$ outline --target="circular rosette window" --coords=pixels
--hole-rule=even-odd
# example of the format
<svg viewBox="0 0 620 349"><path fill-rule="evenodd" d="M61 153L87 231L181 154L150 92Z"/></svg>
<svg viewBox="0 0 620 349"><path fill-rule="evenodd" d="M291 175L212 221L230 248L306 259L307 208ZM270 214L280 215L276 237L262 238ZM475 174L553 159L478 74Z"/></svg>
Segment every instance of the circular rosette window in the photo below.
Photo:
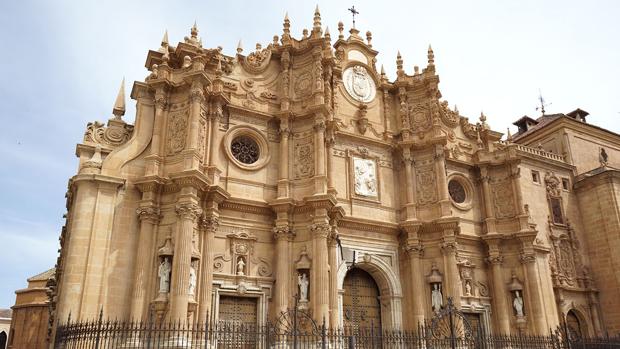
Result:
<svg viewBox="0 0 620 349"><path fill-rule="evenodd" d="M459 174L456 174L449 177L448 182L448 191L453 205L459 209L463 210L467 210L471 209L472 205L472 198L473 190L469 180L465 177Z"/></svg>
<svg viewBox="0 0 620 349"><path fill-rule="evenodd" d="M265 136L257 129L249 126L240 125L231 128L225 136L223 144L225 152L231 162L242 169L249 170L257 170L265 166L268 162L270 158L268 142Z"/></svg>

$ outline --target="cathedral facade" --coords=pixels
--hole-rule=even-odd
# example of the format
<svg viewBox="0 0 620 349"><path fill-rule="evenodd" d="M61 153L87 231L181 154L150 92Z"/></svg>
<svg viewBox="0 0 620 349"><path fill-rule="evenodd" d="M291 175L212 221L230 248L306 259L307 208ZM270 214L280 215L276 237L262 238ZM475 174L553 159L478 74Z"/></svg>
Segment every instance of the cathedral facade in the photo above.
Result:
<svg viewBox="0 0 620 349"><path fill-rule="evenodd" d="M124 122L124 90L120 92L108 123L88 123L83 142L77 145L79 172L70 180L67 195L67 221L61 236L61 249L51 293L52 324L57 325L69 319L95 319L102 311L106 318L188 322L231 321L258 325L272 322L294 307L307 311L317 321L330 327L371 325L387 329L413 329L452 300L473 325L495 334L544 334L564 322L583 335L593 336L620 330L620 257L612 252L620 250L619 188L620 136L585 122L587 111L519 118L519 132L502 140L503 134L490 129L483 114L473 122L442 100L433 50L429 47L426 66L406 73L399 53L396 80L390 81L377 61L370 31L363 38L355 27L346 32L341 22L334 38L324 28L317 8L311 30L304 30L302 38L292 37L289 19L285 17L282 34L246 53L240 46L234 56L223 55L221 48L204 48L195 24L189 36L174 46L165 34L159 49L147 52L146 66L151 75L132 84L131 97L136 103L135 125Z"/></svg>

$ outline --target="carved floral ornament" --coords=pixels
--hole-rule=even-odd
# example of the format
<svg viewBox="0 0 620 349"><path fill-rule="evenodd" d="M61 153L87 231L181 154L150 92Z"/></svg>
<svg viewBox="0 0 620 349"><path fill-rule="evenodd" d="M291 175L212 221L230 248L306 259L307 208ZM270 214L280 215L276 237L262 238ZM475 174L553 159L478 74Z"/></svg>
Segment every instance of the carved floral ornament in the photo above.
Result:
<svg viewBox="0 0 620 349"><path fill-rule="evenodd" d="M229 129L223 140L223 146L226 154L231 162L240 168L246 170L257 170L266 166L270 159L270 155L268 141L264 134L259 130L253 127L244 125L238 125Z"/></svg>

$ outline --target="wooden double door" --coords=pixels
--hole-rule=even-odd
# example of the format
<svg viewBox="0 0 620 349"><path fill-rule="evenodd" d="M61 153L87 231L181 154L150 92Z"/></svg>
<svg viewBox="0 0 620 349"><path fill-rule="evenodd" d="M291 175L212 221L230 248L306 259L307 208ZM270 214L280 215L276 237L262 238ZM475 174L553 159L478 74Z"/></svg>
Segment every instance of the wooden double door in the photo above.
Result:
<svg viewBox="0 0 620 349"><path fill-rule="evenodd" d="M381 306L379 298L380 294L379 288L370 274L360 268L355 268L348 271L344 280L343 310L344 324L346 328L370 330L372 327L374 331L381 330Z"/></svg>

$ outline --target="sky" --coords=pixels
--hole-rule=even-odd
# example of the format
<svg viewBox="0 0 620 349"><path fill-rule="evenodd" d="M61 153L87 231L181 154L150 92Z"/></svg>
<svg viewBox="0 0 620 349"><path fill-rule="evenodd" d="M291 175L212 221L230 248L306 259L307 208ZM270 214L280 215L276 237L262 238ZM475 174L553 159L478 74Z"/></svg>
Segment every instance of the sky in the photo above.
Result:
<svg viewBox="0 0 620 349"><path fill-rule="evenodd" d="M266 46L274 35L281 35L283 15L288 11L292 33L299 38L304 27L311 29L315 4L319 4L323 26L329 26L333 38L337 38L337 22L343 20L347 32L351 25L351 16L347 9L353 5L358 9L357 27L362 33L371 30L373 48L379 51L378 66L383 64L390 79L395 77L396 54L400 49L407 74L413 74L413 65L426 66L426 48L432 44L442 97L473 121L484 111L492 128L501 132L522 115L539 116L537 109L539 90L548 104L546 113L569 112L579 107L590 112L589 122L620 133L620 1L479 0L463 1L378 1L374 0L324 1L152 1L22 1L0 1L0 40L6 53L0 55L0 203L0 309L14 305L15 290L25 287L27 278L53 267L57 256L58 238L64 220L67 180L78 171L75 147L82 139L87 122L108 120L122 77L126 78L128 96L133 81L142 81L148 74L144 66L148 49L158 49L165 28L169 31L170 42L174 45L188 35L191 26L196 20L205 48L222 46L225 54L233 55L240 38L247 53L259 42ZM129 100L125 120L133 122L134 102Z"/></svg>

